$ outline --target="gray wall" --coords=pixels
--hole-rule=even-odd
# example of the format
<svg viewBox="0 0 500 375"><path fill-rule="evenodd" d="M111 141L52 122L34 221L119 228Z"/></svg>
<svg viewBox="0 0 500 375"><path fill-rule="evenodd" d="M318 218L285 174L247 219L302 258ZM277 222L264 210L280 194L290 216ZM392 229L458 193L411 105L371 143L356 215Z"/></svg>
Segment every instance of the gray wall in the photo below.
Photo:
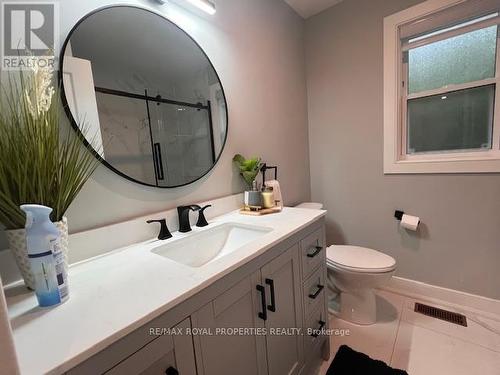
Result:
<svg viewBox="0 0 500 375"><path fill-rule="evenodd" d="M196 11L190 12L169 2L162 6L153 1L143 0L118 1L102 0L65 0L60 2L61 16L61 44L72 26L85 14L97 8L115 3L125 3L151 7L174 21L194 37L210 57L221 78L228 99L229 117L229 128L228 141L221 159L213 172L199 182L184 188L165 190L144 187L127 181L103 167L99 168L69 209L68 216L71 232L79 231L174 207L180 204L207 200L242 191L245 187L230 161L235 153L241 153L247 156L257 155L273 165L278 165L284 198L287 205L310 199L306 88L303 44L304 22L285 2L274 0L217 0L217 15L211 16ZM0 238L0 248L6 248L5 239Z"/></svg>
<svg viewBox="0 0 500 375"><path fill-rule="evenodd" d="M398 265L397 275L432 284L500 299L500 175L383 175L383 17L418 3L418 0L347 0L306 21L306 47L312 199L324 202L328 210L327 229L329 243L361 245L381 250L396 258ZM414 234L401 231L393 218L394 208L422 217L421 233Z"/></svg>
<svg viewBox="0 0 500 375"><path fill-rule="evenodd" d="M282 1L254 0L217 0L217 12L215 16L189 12L168 2L160 7L153 2L136 0L128 3L151 6L176 22L195 38L210 57L221 78L228 99L229 117L228 143L218 164L211 174L203 180L188 187L170 190L160 190L140 186L129 182L103 168L99 169L71 207L68 216L71 228L77 231L176 206L180 204L201 201L242 191L244 186L233 168L231 160L234 154L239 152L247 156L259 155L269 162L280 166L280 177L287 204L309 199L309 167L307 137L307 119L305 73L303 51L303 21ZM61 32L66 36L71 25L87 12L97 7L112 3L108 0L76 1L61 1L63 27ZM287 153L291 148L295 152Z"/></svg>

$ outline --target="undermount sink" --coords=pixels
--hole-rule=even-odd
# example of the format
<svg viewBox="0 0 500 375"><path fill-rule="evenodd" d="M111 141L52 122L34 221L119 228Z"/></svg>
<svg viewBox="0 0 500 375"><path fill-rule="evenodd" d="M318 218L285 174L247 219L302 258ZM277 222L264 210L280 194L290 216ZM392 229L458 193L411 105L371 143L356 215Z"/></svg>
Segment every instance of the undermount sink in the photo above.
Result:
<svg viewBox="0 0 500 375"><path fill-rule="evenodd" d="M190 267L197 268L231 253L270 232L272 229L264 227L234 223L225 223L215 227L207 229L197 233L193 233L188 236L166 244L156 247L151 250L154 253L174 261Z"/></svg>

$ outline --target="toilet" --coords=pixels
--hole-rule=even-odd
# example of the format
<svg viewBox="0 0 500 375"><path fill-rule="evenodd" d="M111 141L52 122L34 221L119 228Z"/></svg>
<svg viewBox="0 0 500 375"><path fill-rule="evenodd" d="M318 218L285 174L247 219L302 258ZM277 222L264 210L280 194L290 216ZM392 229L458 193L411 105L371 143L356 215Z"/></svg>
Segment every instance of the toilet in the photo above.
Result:
<svg viewBox="0 0 500 375"><path fill-rule="evenodd" d="M394 258L375 250L363 247L333 245L327 248L328 284L332 297L329 303L330 311L344 320L362 325L370 325L376 323L376 300L374 289L381 287L391 279L396 269L396 262Z"/></svg>
<svg viewBox="0 0 500 375"><path fill-rule="evenodd" d="M329 295L329 311L347 321L362 325L370 325L376 323L376 299L374 290L386 284L392 277L396 269L396 260L390 256L378 251L364 247L341 245L333 245L327 248L328 283ZM296 206L297 208L314 209L319 210L323 209L323 203L305 202Z"/></svg>
<svg viewBox="0 0 500 375"><path fill-rule="evenodd" d="M296 206L296 208L300 208L313 209L319 210L323 209L323 204L319 203L309 202L305 202Z"/></svg>

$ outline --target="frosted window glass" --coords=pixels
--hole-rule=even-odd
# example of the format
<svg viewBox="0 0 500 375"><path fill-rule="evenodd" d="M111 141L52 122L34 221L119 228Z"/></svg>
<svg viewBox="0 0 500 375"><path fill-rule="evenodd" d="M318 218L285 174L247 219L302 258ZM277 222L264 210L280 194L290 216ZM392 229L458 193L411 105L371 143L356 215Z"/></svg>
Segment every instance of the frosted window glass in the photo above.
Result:
<svg viewBox="0 0 500 375"><path fill-rule="evenodd" d="M470 150L477 149L491 149L491 138L493 123L493 114L495 91L495 84L487 86L452 92L442 95L432 96L415 99L408 101L408 131L407 154L424 152Z"/></svg>
<svg viewBox="0 0 500 375"><path fill-rule="evenodd" d="M409 50L408 63L408 70L409 78L408 89L410 94L443 87L450 84L459 84L495 77L496 40L497 36L497 25L481 29Z"/></svg>

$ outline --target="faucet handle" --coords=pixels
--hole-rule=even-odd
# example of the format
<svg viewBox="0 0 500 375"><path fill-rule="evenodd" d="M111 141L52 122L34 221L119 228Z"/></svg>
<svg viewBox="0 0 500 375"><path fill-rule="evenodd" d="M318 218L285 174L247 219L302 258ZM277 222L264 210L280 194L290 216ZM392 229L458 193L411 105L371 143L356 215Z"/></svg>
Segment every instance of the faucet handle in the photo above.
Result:
<svg viewBox="0 0 500 375"><path fill-rule="evenodd" d="M206 208L212 207L212 205L207 205L203 207L201 207L197 210L199 214L198 216L198 220L196 226L199 227L203 227L209 225L205 217L204 212Z"/></svg>
<svg viewBox="0 0 500 375"><path fill-rule="evenodd" d="M153 223L160 223L161 227L160 228L160 232L158 236L159 241L160 240L164 240L168 239L172 237L172 235L169 230L167 226L166 219L160 219L158 220L148 220L147 222L148 224Z"/></svg>

